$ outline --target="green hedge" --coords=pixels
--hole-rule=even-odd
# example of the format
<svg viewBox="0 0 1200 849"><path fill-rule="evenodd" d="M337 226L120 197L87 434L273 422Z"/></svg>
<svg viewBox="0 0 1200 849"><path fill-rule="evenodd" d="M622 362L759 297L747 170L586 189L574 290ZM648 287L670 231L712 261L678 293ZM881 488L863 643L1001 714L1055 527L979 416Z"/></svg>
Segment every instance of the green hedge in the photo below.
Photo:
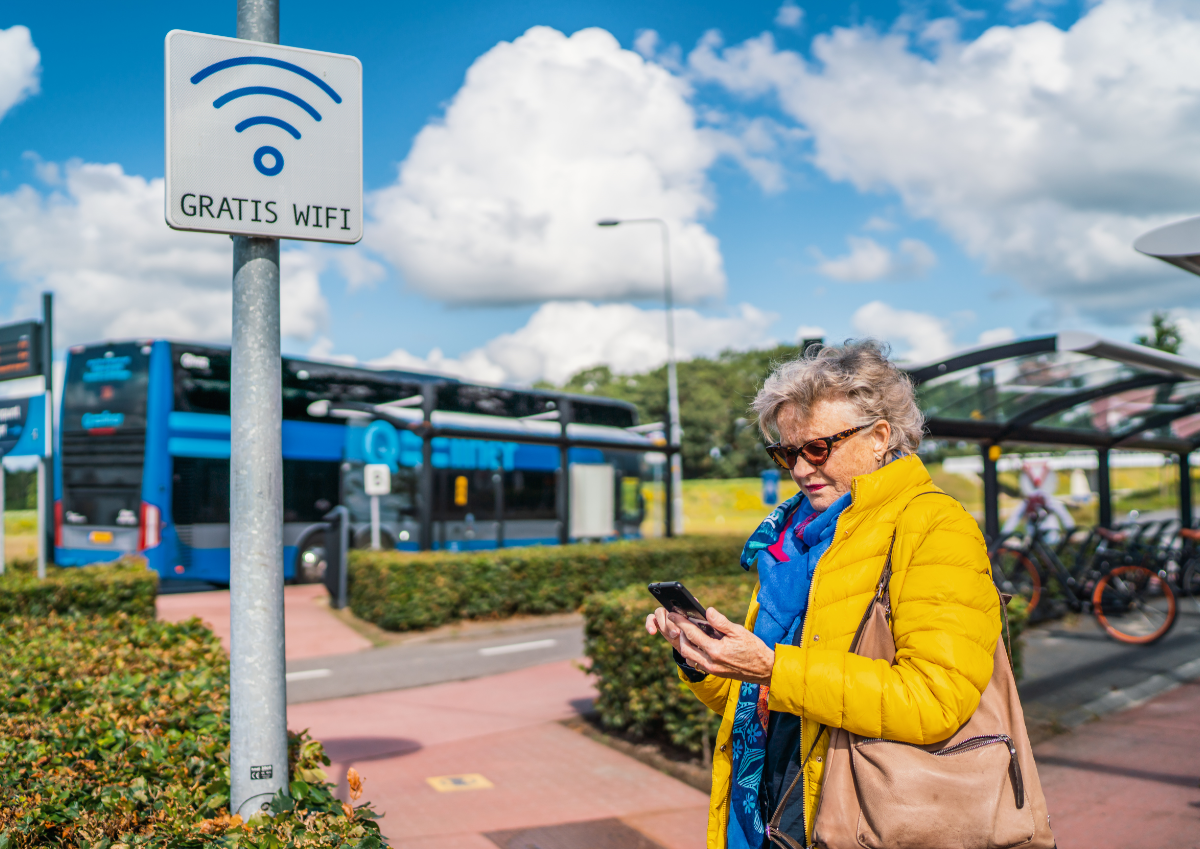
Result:
<svg viewBox="0 0 1200 849"><path fill-rule="evenodd" d="M585 601L585 652L597 681L599 696L594 704L603 725L638 736L665 740L694 753L699 753L706 728L711 741L721 718L705 709L678 678L670 646L660 637L649 637L644 630L644 618L657 606L642 584L614 591L592 595ZM703 604L714 606L736 623L744 622L755 577L751 575L689 582L688 587ZM1017 679L1021 677L1022 649L1026 610L1022 599L1014 599L1007 608Z"/></svg>
<svg viewBox="0 0 1200 849"><path fill-rule="evenodd" d="M107 847L277 847L305 845L378 847L382 845L370 808L347 809L333 796L321 766L329 764L318 743L294 734L290 742L291 798L276 796L273 817L257 814L246 823L228 815L228 661L216 637L196 619L174 625L118 614L105 617L60 617L53 614L46 618L16 618L0 623L0 705L0 848L17 849L36 846Z"/></svg>
<svg viewBox="0 0 1200 849"><path fill-rule="evenodd" d="M518 614L544 614L576 610L590 593L620 588L636 582L685 579L695 576L740 572L737 562L744 539L733 536L691 536L680 538L563 546L533 546L475 552L440 552L417 554L394 552L351 551L349 575L350 607L355 615L388 630L401 631L427 628L462 619L503 617Z"/></svg>
<svg viewBox="0 0 1200 849"><path fill-rule="evenodd" d="M0 578L0 617L20 616L43 617L52 613L80 615L124 613L138 617L154 618L158 578L157 573L147 569L143 559L129 558L109 564L77 568L57 568L49 565L45 580L38 579L35 573L19 564Z"/></svg>
<svg viewBox="0 0 1200 849"><path fill-rule="evenodd" d="M644 630L645 617L657 606L643 583L612 592L594 594L585 601L585 655L589 658L599 694L594 706L603 725L641 737L663 739L694 753L700 753L706 728L711 741L721 718L705 708L679 679L669 644L660 637L650 637ZM745 619L755 578L752 574L687 582L688 589L704 604L715 607L739 625Z"/></svg>

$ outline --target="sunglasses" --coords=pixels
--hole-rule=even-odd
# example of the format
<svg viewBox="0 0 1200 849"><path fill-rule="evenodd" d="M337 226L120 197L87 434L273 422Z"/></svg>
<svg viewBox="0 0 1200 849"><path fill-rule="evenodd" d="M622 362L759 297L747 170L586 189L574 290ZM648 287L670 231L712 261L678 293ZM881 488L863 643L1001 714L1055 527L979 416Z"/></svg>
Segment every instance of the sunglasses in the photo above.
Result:
<svg viewBox="0 0 1200 849"><path fill-rule="evenodd" d="M826 463L835 444L848 438L870 426L864 425L843 431L833 436L815 439L799 447L784 446L779 442L766 446L765 450L774 462L780 467L789 471L793 470L801 455L811 466L820 467Z"/></svg>

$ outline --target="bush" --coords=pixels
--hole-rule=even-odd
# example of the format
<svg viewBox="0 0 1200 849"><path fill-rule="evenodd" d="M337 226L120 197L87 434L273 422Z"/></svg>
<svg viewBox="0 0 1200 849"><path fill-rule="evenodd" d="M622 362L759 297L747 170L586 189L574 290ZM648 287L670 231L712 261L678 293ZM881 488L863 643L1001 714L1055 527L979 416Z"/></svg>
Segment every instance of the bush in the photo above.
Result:
<svg viewBox="0 0 1200 849"><path fill-rule="evenodd" d="M140 847L285 846L382 846L370 808L351 809L333 797L320 766L329 764L318 743L301 734L291 739L291 798L276 796L273 819L258 813L246 823L228 813L228 662L218 640L197 620L173 625L119 614L105 617L60 617L52 613L48 618L14 618L0 624L0 663L6 671L0 686L0 796L0 847L11 849L38 846Z"/></svg>
<svg viewBox="0 0 1200 849"><path fill-rule="evenodd" d="M615 591L592 595L584 603L585 627L585 652L597 681L599 696L594 705L603 725L637 736L665 740L694 753L700 753L707 725L708 738L713 740L721 718L705 709L680 680L670 647L662 638L645 635L643 623L656 604L641 584ZM703 604L715 607L738 624L744 621L755 579L752 574L690 583L688 587ZM1023 632L1027 616L1023 599L1013 599L1008 608L1013 664L1018 681L1022 673Z"/></svg>
<svg viewBox="0 0 1200 849"><path fill-rule="evenodd" d="M129 557L110 564L77 568L57 568L49 565L46 579L39 580L33 570L22 564L15 564L0 580L0 617L20 616L45 617L52 613L78 615L125 613L137 617L154 618L158 578L157 573L147 569L144 560Z"/></svg>
<svg viewBox="0 0 1200 849"><path fill-rule="evenodd" d="M603 725L638 736L669 740L672 744L700 754L707 725L708 739L713 739L721 718L704 707L679 679L669 644L663 639L645 634L643 622L656 605L643 584L592 596L584 603L585 627L585 653L591 662L591 672L596 676L599 695L594 706ZM704 604L715 607L739 625L745 619L755 579L753 573L688 583L689 590Z"/></svg>
<svg viewBox="0 0 1200 849"><path fill-rule="evenodd" d="M462 619L503 617L518 614L544 614L576 610L590 593L620 588L636 582L686 579L694 576L739 573L738 559L744 539L733 536L691 536L680 538L562 546L533 546L475 552L439 552L415 554L353 550L350 554L349 581L350 607L355 615L388 630L400 631L427 628Z"/></svg>

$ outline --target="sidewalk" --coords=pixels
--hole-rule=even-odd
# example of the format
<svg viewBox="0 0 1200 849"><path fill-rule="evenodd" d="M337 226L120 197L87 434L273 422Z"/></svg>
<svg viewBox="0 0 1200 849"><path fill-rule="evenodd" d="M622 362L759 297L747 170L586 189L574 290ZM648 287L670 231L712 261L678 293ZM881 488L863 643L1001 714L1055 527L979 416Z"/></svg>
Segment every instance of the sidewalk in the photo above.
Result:
<svg viewBox="0 0 1200 849"><path fill-rule="evenodd" d="M404 849L478 849L585 846L589 849L702 849L705 844L707 797L696 790L566 728L558 722L586 710L595 694L590 680L571 660L478 679L336 700L289 705L289 728L308 730L324 743L334 765L330 771L344 797L346 768L353 766L366 778L364 798L385 814L380 826L392 845Z"/></svg>
<svg viewBox="0 0 1200 849"><path fill-rule="evenodd" d="M286 656L288 660L350 653L372 648L372 643L337 618L326 604L328 593L322 584L284 586ZM158 619L166 621L182 621L197 615L221 640L224 647L229 650L230 627L229 590L159 595L156 602Z"/></svg>
<svg viewBox="0 0 1200 849"><path fill-rule="evenodd" d="M1132 709L1080 727L1034 747L1053 826L1060 849L1195 849L1200 846L1200 681L1190 682Z"/></svg>

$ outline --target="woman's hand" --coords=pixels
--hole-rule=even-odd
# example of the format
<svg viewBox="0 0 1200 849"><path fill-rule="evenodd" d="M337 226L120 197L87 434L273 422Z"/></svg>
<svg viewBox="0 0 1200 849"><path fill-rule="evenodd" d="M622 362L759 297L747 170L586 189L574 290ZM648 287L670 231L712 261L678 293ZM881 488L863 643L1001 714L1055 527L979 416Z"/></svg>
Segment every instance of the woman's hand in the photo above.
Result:
<svg viewBox="0 0 1200 849"><path fill-rule="evenodd" d="M721 640L710 637L682 616L673 613L666 616L680 633L677 648L689 665L698 670L713 675L763 685L770 685L775 652L749 630L732 622L713 607L706 610L707 622L724 636Z"/></svg>
<svg viewBox="0 0 1200 849"><path fill-rule="evenodd" d="M678 626L670 620L666 611L663 607L659 607L652 613L647 616L645 625L647 633L651 635L660 634L669 642L676 651L680 651L680 640L682 635Z"/></svg>

